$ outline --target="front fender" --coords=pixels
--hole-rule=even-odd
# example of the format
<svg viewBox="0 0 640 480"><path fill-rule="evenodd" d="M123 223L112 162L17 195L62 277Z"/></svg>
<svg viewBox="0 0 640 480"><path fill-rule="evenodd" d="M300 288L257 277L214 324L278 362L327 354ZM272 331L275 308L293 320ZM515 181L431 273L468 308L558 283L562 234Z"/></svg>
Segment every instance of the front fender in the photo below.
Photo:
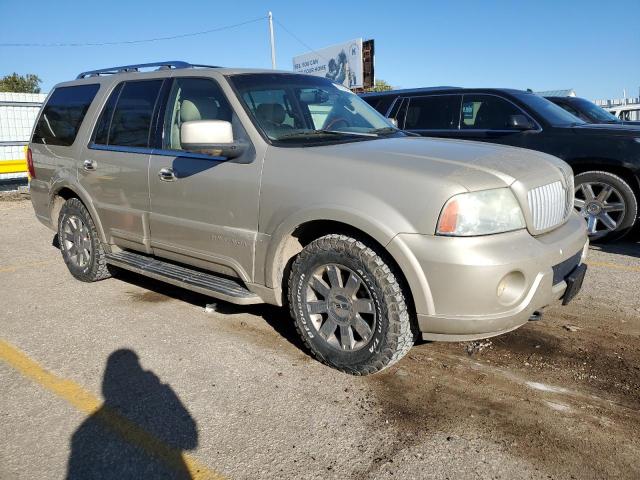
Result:
<svg viewBox="0 0 640 480"><path fill-rule="evenodd" d="M287 261L301 249L300 245L296 243L292 246L292 235L297 228L307 223L319 220L339 222L356 229L371 237L386 250L400 268L410 288L415 306L421 311L430 312L434 311L432 296L427 279L418 262L408 248L400 242L394 241L397 233L376 218L357 210L333 205L327 205L316 208L299 211L282 222L269 238L267 242L268 246L264 253L264 272L265 283L267 287L279 290L281 286L282 274ZM257 250L257 260L260 255Z"/></svg>

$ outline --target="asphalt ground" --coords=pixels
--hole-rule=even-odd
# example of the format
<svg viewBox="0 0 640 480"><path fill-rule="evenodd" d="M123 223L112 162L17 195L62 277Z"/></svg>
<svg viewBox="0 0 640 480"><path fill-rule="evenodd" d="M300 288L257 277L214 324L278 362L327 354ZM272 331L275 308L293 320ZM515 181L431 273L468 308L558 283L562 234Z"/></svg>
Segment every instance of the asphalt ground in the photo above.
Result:
<svg viewBox="0 0 640 480"><path fill-rule="evenodd" d="M36 221L29 201L14 199L0 203L0 478L249 478L438 478L525 478L640 478L640 244L634 240L591 249L583 292L568 306L548 308L542 321L532 322L514 332L482 342L464 343L423 343L414 347L402 361L380 374L362 378L342 374L314 361L301 345L286 311L270 306L241 307L218 302L216 312L205 313L205 305L215 300L127 273L91 285L73 280L53 243L54 234Z"/></svg>

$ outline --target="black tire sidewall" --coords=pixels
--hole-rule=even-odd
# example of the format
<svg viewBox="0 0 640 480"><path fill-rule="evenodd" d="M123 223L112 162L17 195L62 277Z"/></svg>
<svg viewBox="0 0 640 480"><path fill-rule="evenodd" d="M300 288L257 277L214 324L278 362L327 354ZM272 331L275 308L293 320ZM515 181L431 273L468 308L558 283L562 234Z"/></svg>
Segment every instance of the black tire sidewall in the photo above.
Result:
<svg viewBox="0 0 640 480"><path fill-rule="evenodd" d="M602 183L611 185L623 196L626 204L626 211L622 221L615 230L594 241L598 242L600 241L604 242L621 238L631 230L636 222L638 211L638 200L634 191L631 187L625 180L614 174L607 172L589 171L575 175L575 184L576 188L583 183Z"/></svg>
<svg viewBox="0 0 640 480"><path fill-rule="evenodd" d="M76 199L69 199L63 206L60 212L58 224L58 235L61 254L66 265L72 275L76 278L83 281L93 281L98 270L97 253L100 248L100 244L96 234L94 224L84 205ZM89 233L91 244L91 249L89 261L84 268L75 265L71 260L68 252L65 247L62 228L68 217L73 216L79 217L86 226Z"/></svg>
<svg viewBox="0 0 640 480"><path fill-rule="evenodd" d="M376 280L374 273L358 258L336 250L337 251L322 251L306 257L296 264L293 272L292 285L294 289L291 296L292 310L300 331L316 355L322 360L340 369L353 369L374 362L379 356L381 351L386 347L389 330L389 323L388 312L382 288ZM349 268L360 276L371 294L376 314L376 325L372 336L368 343L360 349L355 351L342 351L328 344L318 333L312 322L303 300L306 296L306 292L311 275L319 267L327 264L336 264Z"/></svg>

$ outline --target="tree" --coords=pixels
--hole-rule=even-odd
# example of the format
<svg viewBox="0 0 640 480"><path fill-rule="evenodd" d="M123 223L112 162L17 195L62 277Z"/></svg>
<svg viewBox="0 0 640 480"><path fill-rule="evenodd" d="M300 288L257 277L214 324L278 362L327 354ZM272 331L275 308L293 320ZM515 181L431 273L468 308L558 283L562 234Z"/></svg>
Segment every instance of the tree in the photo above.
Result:
<svg viewBox="0 0 640 480"><path fill-rule="evenodd" d="M20 75L14 72L13 74L7 75L0 79L0 92L34 93L40 93L41 90L39 85L42 80L37 75L33 74Z"/></svg>
<svg viewBox="0 0 640 480"><path fill-rule="evenodd" d="M384 80L380 79L376 79L373 87L372 87L367 91L374 92L379 92L388 91L393 89L393 86L388 83Z"/></svg>

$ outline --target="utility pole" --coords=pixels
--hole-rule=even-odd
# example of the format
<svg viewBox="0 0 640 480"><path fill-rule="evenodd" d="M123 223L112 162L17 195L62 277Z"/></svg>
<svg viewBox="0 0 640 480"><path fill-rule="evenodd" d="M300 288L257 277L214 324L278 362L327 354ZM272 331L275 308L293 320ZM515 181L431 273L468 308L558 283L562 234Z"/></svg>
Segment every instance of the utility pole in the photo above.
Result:
<svg viewBox="0 0 640 480"><path fill-rule="evenodd" d="M274 38L273 21L273 16L271 11L268 12L269 27L270 35L271 57L272 69L276 69L275 46Z"/></svg>

